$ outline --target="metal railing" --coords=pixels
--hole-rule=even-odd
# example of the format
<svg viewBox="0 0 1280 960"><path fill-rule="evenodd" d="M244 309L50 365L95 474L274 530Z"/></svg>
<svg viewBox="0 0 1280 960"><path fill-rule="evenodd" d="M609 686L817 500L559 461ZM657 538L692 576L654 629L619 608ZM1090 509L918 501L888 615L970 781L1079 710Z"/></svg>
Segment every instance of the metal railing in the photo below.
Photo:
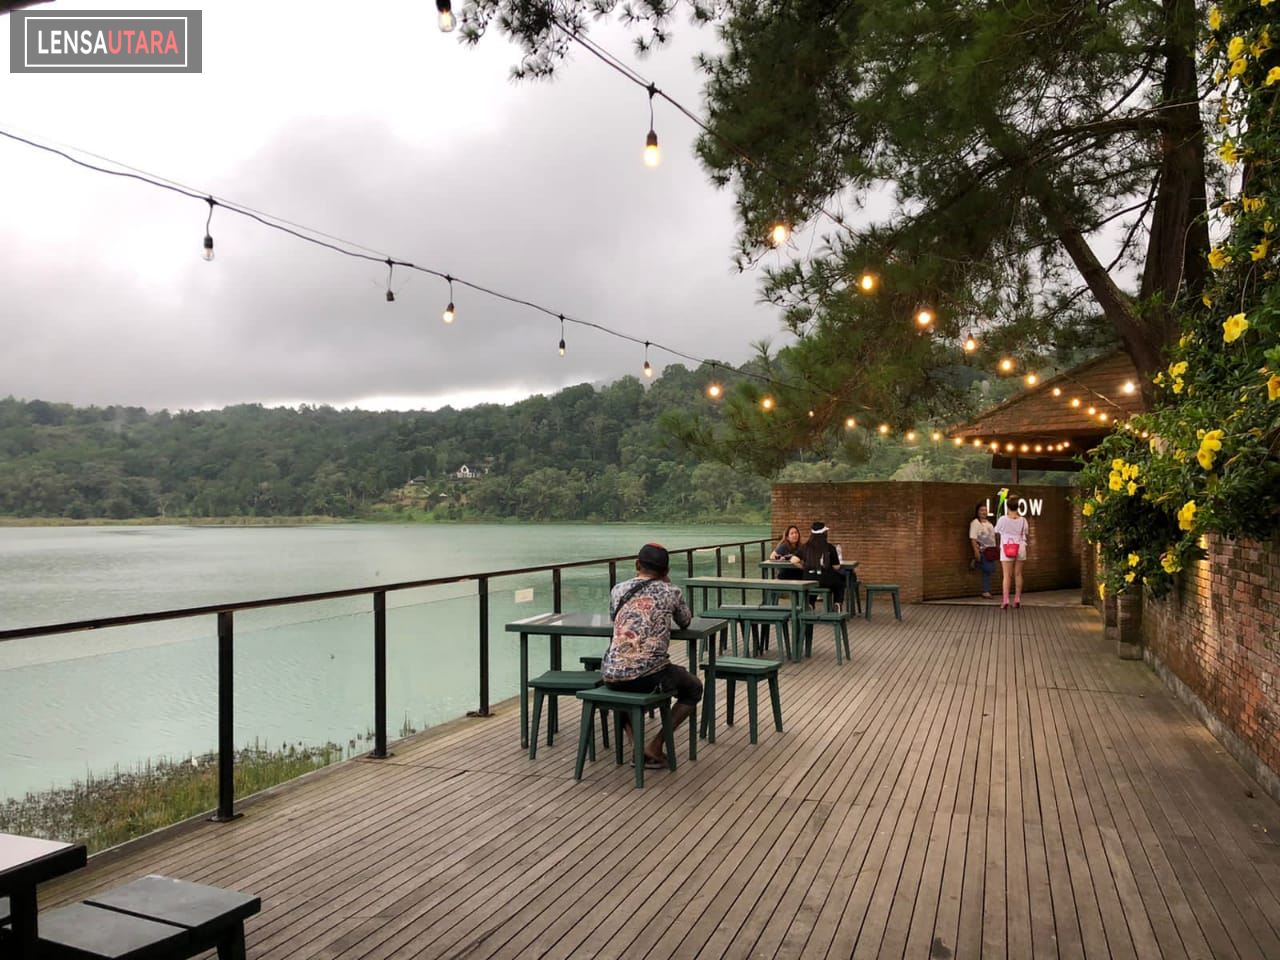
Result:
<svg viewBox="0 0 1280 960"><path fill-rule="evenodd" d="M0 642L142 624L215 616L218 651L217 689L218 733L218 806L212 820L227 821L239 816L234 811L234 619L236 612L370 595L373 600L374 718L374 750L367 756L378 759L387 758L387 594L400 591L476 582L479 662L479 702L477 710L467 712L467 716L490 717L489 584L497 578L549 572L551 576L553 610L562 613L562 576L563 570L607 565L610 590L618 581L618 563L633 563L634 555L577 561L288 596L0 630ZM723 576L724 550L736 550L739 569L745 572L747 547L756 547L763 562L773 541L766 538L670 550L674 572L677 558L684 555L687 576L694 576L694 554L714 551L716 576Z"/></svg>

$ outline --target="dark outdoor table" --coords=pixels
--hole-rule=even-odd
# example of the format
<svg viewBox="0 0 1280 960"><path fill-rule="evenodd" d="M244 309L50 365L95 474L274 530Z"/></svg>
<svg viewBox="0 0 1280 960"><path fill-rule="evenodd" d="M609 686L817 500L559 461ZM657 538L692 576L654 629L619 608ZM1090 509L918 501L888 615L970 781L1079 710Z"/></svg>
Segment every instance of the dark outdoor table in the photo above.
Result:
<svg viewBox="0 0 1280 960"><path fill-rule="evenodd" d="M689 605L693 608L693 591L701 588L703 595L703 610L707 609L707 590L735 589L758 590L763 592L791 594L791 635L793 639L793 659L799 660L800 656L794 655L797 648L795 638L802 638L800 614L807 604L807 598L810 591L820 589L817 580L776 580L764 578L700 577L686 579L684 583L687 590Z"/></svg>
<svg viewBox="0 0 1280 960"><path fill-rule="evenodd" d="M607 615L582 613L546 613L506 624L506 631L520 633L520 651L521 746L527 749L529 735L528 674L528 636L545 635L551 639L551 670L561 669L561 638L566 636L612 638L613 622ZM698 641L707 639L711 669L704 694L700 735L709 742L715 742L714 668L716 643L708 638L728 629L728 622L722 619L695 617L687 628L672 626L671 639L686 641L691 674L697 675Z"/></svg>
<svg viewBox="0 0 1280 960"><path fill-rule="evenodd" d="M856 585L858 560L842 560L839 572L843 575L845 584L846 610L861 613L861 606ZM762 572L767 576L776 578L779 571L796 568L788 561L776 561L767 560L759 562Z"/></svg>
<svg viewBox="0 0 1280 960"><path fill-rule="evenodd" d="M84 845L0 833L0 895L9 897L12 934L17 958L34 960L37 955L38 928L37 915L37 885L82 867L87 863L87 851Z"/></svg>

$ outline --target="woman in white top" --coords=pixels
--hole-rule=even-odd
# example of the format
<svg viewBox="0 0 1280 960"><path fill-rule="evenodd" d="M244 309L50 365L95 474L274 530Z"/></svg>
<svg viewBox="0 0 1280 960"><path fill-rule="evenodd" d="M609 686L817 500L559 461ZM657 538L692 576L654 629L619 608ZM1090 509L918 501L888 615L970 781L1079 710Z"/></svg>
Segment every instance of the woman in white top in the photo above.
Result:
<svg viewBox="0 0 1280 960"><path fill-rule="evenodd" d="M1027 554L1029 526L1027 520L1019 515L1015 498L1010 494L1005 503L1006 513L995 522L994 530L1000 542L1000 559L1002 563L1002 581L1003 595L1002 610L1009 606L1009 591L1011 575L1015 582L1014 608L1020 607L1020 599L1023 583L1023 565Z"/></svg>
<svg viewBox="0 0 1280 960"><path fill-rule="evenodd" d="M990 588L991 575L995 570L998 553L994 528L988 516L988 507L984 502L976 506L973 519L969 526L969 537L973 554L971 569L976 566L981 570L983 598L992 599Z"/></svg>

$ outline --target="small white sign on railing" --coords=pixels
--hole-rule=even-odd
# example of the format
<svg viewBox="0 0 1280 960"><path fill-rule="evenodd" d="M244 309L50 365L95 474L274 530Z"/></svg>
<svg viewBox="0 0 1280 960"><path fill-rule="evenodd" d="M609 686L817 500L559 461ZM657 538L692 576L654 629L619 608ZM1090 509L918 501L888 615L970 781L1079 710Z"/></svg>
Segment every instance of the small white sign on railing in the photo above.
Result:
<svg viewBox="0 0 1280 960"><path fill-rule="evenodd" d="M534 590L530 588L516 590L514 593L514 602L518 604L531 602L534 598Z"/></svg>

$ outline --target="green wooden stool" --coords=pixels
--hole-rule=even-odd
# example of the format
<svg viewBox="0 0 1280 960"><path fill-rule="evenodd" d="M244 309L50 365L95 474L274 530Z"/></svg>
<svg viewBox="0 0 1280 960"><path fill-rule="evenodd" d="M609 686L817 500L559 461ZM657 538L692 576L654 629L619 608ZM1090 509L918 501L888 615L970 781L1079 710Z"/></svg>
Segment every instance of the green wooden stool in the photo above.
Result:
<svg viewBox="0 0 1280 960"><path fill-rule="evenodd" d="M865 583L864 587L865 591L865 619L871 619L873 596L877 594L891 594L896 620L902 621L898 585Z"/></svg>
<svg viewBox="0 0 1280 960"><path fill-rule="evenodd" d="M726 721L729 726L733 725L736 681L741 680L747 682L750 743L758 744L758 683L761 678L767 679L776 731L783 732L783 726L778 681L780 661L730 657L717 659L715 666L715 678L726 680ZM709 673L711 665L705 662L702 666L705 676Z"/></svg>
<svg viewBox="0 0 1280 960"><path fill-rule="evenodd" d="M842 663L842 645L844 659L851 659L847 626L852 613L839 610L831 611L805 611L800 614L801 622L810 627L817 623L831 624L834 634L838 666ZM811 655L812 629L806 631L805 642L805 656Z"/></svg>
<svg viewBox="0 0 1280 960"><path fill-rule="evenodd" d="M528 686L534 693L532 722L529 740L529 758L535 760L544 700L548 697L555 701L558 697L599 686L602 682L601 674L596 671L549 671L528 681ZM548 719L547 746L553 746L555 730ZM605 722L602 735L604 747L609 747L607 727ZM590 748L594 759L594 737Z"/></svg>
<svg viewBox="0 0 1280 960"><path fill-rule="evenodd" d="M676 770L674 735L671 714L671 694L666 692L645 693L629 693L600 686L576 691L576 695L583 703L580 733L575 770L575 780L581 780L585 761L594 741L594 717L597 707L603 714L606 709L615 712L615 755L617 764L621 765L624 761L623 755L622 712L627 712L631 721L636 787L644 788L644 724L646 712L651 708L658 708L663 729L669 769ZM691 759L696 759L696 729L693 722L697 715L696 710L690 721L691 739L690 747Z"/></svg>

